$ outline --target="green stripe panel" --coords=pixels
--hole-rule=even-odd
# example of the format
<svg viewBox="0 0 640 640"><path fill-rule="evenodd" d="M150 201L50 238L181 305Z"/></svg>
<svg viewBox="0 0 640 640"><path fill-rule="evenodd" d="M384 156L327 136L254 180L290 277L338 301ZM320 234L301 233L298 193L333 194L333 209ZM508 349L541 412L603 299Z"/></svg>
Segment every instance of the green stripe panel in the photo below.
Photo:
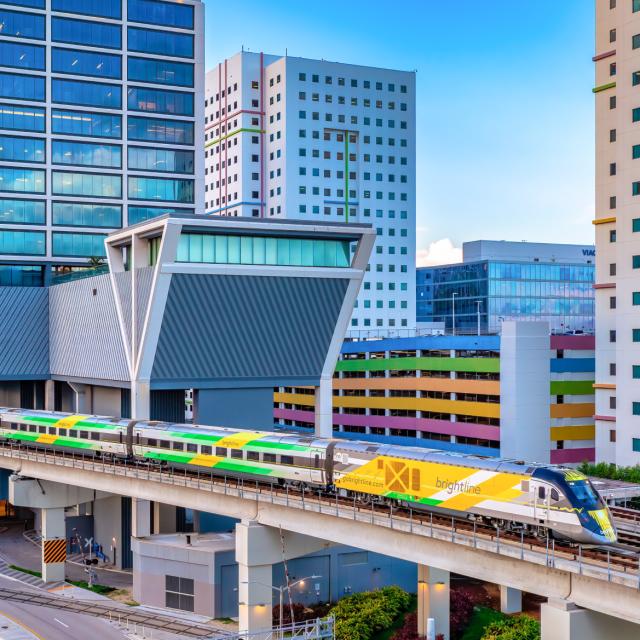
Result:
<svg viewBox="0 0 640 640"><path fill-rule="evenodd" d="M27 423L36 424L44 424L48 425L50 424L54 424L62 418L37 417L29 416L22 416L17 416L17 417Z"/></svg>
<svg viewBox="0 0 640 640"><path fill-rule="evenodd" d="M225 135L215 140L213 140L205 144L205 148L216 144L231 137L243 132L257 133L262 134L266 132L260 129L252 128L240 128Z"/></svg>
<svg viewBox="0 0 640 640"><path fill-rule="evenodd" d="M551 395L593 395L594 391L593 386L594 380L580 381L567 380L569 381L551 381L550 386L550 391Z"/></svg>
<svg viewBox="0 0 640 640"><path fill-rule="evenodd" d="M444 501L428 498L423 498L418 501L420 504L424 504L430 506L436 506L442 503Z"/></svg>
<svg viewBox="0 0 640 640"><path fill-rule="evenodd" d="M424 370L447 371L477 372L498 373L500 369L500 358L444 358L422 357L409 357L407 358L390 358L347 360L340 360L336 367L336 371L382 371L386 370L411 371L419 369Z"/></svg>
<svg viewBox="0 0 640 640"><path fill-rule="evenodd" d="M616 82L613 82L605 84L596 87L592 89L593 94L594 93L598 93L606 90L611 89L616 87Z"/></svg>
<svg viewBox="0 0 640 640"><path fill-rule="evenodd" d="M195 457L193 453L185 453L173 452L171 453L159 451L148 451L144 453L143 457L147 458L179 463L186 464L190 462Z"/></svg>
<svg viewBox="0 0 640 640"><path fill-rule="evenodd" d="M78 421L72 428L104 429L109 430L115 430L119 428L125 428L121 425L117 424L99 423L88 421Z"/></svg>
<svg viewBox="0 0 640 640"><path fill-rule="evenodd" d="M211 435L190 433L176 432L169 432L167 435L171 437L174 437L182 439L198 441L211 442L215 443L222 439L222 436L217 436Z"/></svg>
<svg viewBox="0 0 640 640"><path fill-rule="evenodd" d="M38 443L47 446L62 446L71 448L86 449L94 449L98 447L95 444L87 442L74 438L57 437L55 441L50 444L48 443ZM6 437L10 439L33 442L37 441L41 434L33 433L21 433L6 434Z"/></svg>
<svg viewBox="0 0 640 640"><path fill-rule="evenodd" d="M5 438L16 440L28 441L32 442L37 440L40 434L32 433L12 433L10 434L5 434Z"/></svg>
<svg viewBox="0 0 640 640"><path fill-rule="evenodd" d="M223 460L215 465L215 469L220 469L228 471L250 473L260 475L270 475L272 470L240 461Z"/></svg>
<svg viewBox="0 0 640 640"><path fill-rule="evenodd" d="M251 451L255 451L264 449L275 450L309 452L310 448L305 446L282 443L267 442L258 440L259 441L253 441L241 448Z"/></svg>

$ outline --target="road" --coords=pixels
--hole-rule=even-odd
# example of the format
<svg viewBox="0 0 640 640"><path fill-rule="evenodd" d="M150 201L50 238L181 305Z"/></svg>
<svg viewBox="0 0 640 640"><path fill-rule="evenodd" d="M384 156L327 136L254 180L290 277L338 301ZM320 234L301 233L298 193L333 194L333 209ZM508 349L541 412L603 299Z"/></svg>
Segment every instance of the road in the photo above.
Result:
<svg viewBox="0 0 640 640"><path fill-rule="evenodd" d="M89 616L60 611L43 607L22 604L0 600L0 614L5 615L22 626L40 640L84 640L91 638L102 640L125 640L127 636L106 620ZM7 588L25 588L14 581L0 576L0 585Z"/></svg>

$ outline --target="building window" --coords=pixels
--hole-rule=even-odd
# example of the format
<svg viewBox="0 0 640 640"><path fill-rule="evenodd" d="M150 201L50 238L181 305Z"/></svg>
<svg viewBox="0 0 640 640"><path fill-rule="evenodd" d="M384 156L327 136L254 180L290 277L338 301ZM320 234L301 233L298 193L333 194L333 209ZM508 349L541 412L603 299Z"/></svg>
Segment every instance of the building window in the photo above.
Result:
<svg viewBox="0 0 640 640"><path fill-rule="evenodd" d="M640 34L636 34L632 36L632 48L635 49L640 48Z"/></svg>
<svg viewBox="0 0 640 640"><path fill-rule="evenodd" d="M616 441L616 431L615 429L611 429L609 432L609 441L613 443L617 442Z"/></svg>
<svg viewBox="0 0 640 640"><path fill-rule="evenodd" d="M609 108L612 109L616 109L617 104L617 100L615 95L609 97Z"/></svg>
<svg viewBox="0 0 640 640"><path fill-rule="evenodd" d="M615 176L617 171L616 167L616 163L610 163L609 168L610 177L611 176Z"/></svg>
<svg viewBox="0 0 640 640"><path fill-rule="evenodd" d="M610 142L616 142L616 129L611 129L609 133L609 138Z"/></svg>
<svg viewBox="0 0 640 640"><path fill-rule="evenodd" d="M617 71L617 67L615 62L611 63L610 62L609 69L610 76L615 76Z"/></svg>
<svg viewBox="0 0 640 640"><path fill-rule="evenodd" d="M616 303L616 297L614 296L610 296L609 301L609 305L610 309L616 309L617 304ZM634 301L635 299L635 292L634 294Z"/></svg>
<svg viewBox="0 0 640 640"><path fill-rule="evenodd" d="M632 368L632 377L635 379L640 379L640 365L633 365Z"/></svg>
<svg viewBox="0 0 640 640"><path fill-rule="evenodd" d="M612 243L616 242L616 230L610 230L609 235L609 241Z"/></svg>
<svg viewBox="0 0 640 640"><path fill-rule="evenodd" d="M615 343L616 341L617 336L616 335L616 330L610 330L609 333L609 339L610 343ZM639 340L640 338L640 333L639 334Z"/></svg>
<svg viewBox="0 0 640 640"><path fill-rule="evenodd" d="M610 263L609 268L610 277L611 276L615 276L617 270L616 263Z"/></svg>
<svg viewBox="0 0 640 640"><path fill-rule="evenodd" d="M640 0L632 0L632 10L634 13L638 11L640 11Z"/></svg>
<svg viewBox="0 0 640 640"><path fill-rule="evenodd" d="M632 441L632 448L634 452L640 452L640 438L633 438Z"/></svg>
<svg viewBox="0 0 640 640"><path fill-rule="evenodd" d="M166 593L165 607L176 609L192 612L194 611L194 579L165 575L165 595Z"/></svg>
<svg viewBox="0 0 640 640"><path fill-rule="evenodd" d="M611 396L609 399L609 408L612 409L616 409L616 398L615 396ZM636 403L639 405L640 407L640 403Z"/></svg>
<svg viewBox="0 0 640 640"><path fill-rule="evenodd" d="M609 199L609 206L611 210L615 209L617 204L617 201L616 196L611 196Z"/></svg>
<svg viewBox="0 0 640 640"><path fill-rule="evenodd" d="M633 256L632 257L632 267L633 269L637 269L640 268L640 255L635 255Z"/></svg>
<svg viewBox="0 0 640 640"><path fill-rule="evenodd" d="M616 29L614 28L609 30L609 39L610 43L612 43L616 41ZM635 45L634 48L636 48Z"/></svg>
<svg viewBox="0 0 640 640"><path fill-rule="evenodd" d="M640 292L633 292L632 297L633 305L635 306L640 305Z"/></svg>
<svg viewBox="0 0 640 640"><path fill-rule="evenodd" d="M616 363L610 363L609 366L609 373L611 376L615 376L616 374Z"/></svg>
<svg viewBox="0 0 640 640"><path fill-rule="evenodd" d="M640 402L633 402L632 405L632 413L637 416L640 415ZM640 448L636 449L633 450L640 451ZM640 440L637 441L640 443Z"/></svg>
<svg viewBox="0 0 640 640"><path fill-rule="evenodd" d="M632 338L633 342L640 342L640 328L636 328L632 329Z"/></svg>

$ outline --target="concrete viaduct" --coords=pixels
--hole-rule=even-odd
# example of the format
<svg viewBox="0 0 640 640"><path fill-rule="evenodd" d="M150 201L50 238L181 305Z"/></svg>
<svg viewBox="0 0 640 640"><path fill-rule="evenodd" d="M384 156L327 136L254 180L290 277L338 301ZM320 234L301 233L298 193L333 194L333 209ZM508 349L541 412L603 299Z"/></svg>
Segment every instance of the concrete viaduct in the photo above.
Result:
<svg viewBox="0 0 640 640"><path fill-rule="evenodd" d="M581 640L607 637L638 638L640 631L640 577L638 566L620 568L608 559L589 558L466 531L450 530L440 522L428 524L403 514L383 513L292 492L275 491L253 484L239 485L234 481L207 475L186 475L137 466L103 463L95 460L22 449L1 448L0 466L14 471L9 494L14 503L43 507L44 538L61 527L56 518L65 513L54 485L43 494L41 482L67 485L71 490L70 502L78 501L78 488L133 497L133 539L149 536L149 509L152 501L226 515L240 520L236 533L236 555L239 566L240 630L251 632L271 626L271 565L283 559L280 530L286 532L288 553L291 558L315 551L329 544L356 544L363 549L404 559L418 565L419 622L422 632L429 617L435 618L437 632L449 637L449 572L453 572L501 585L503 610L517 611L522 590L549 598L542 608L543 640L570 640L579 632ZM56 568L43 566L45 576Z"/></svg>

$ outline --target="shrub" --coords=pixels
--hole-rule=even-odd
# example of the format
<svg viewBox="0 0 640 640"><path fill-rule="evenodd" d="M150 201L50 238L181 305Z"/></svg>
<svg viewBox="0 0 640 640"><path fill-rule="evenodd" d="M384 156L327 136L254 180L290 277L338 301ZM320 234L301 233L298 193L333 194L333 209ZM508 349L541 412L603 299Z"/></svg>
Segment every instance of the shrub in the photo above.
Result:
<svg viewBox="0 0 640 640"><path fill-rule="evenodd" d="M602 462L596 464L584 462L578 468L583 474L590 476L636 483L640 483L640 465L625 467L617 467L615 464Z"/></svg>
<svg viewBox="0 0 640 640"><path fill-rule="evenodd" d="M293 609L294 622L298 622L303 621L311 617L315 617L311 611L308 611L304 605L299 603L293 603L292 607ZM283 625L289 625L292 623L291 616L291 608L288 603L283 605ZM272 608L272 623L275 627L280 625L280 608L278 604Z"/></svg>
<svg viewBox="0 0 640 640"><path fill-rule="evenodd" d="M485 629L482 640L540 640L540 623L529 616L525 615L520 616L507 618L501 621L489 624Z"/></svg>
<svg viewBox="0 0 640 640"><path fill-rule="evenodd" d="M369 640L376 633L391 627L396 618L410 606L411 596L397 586L383 588L376 591L359 593L341 599L331 611L335 618L335 630L336 640Z"/></svg>

